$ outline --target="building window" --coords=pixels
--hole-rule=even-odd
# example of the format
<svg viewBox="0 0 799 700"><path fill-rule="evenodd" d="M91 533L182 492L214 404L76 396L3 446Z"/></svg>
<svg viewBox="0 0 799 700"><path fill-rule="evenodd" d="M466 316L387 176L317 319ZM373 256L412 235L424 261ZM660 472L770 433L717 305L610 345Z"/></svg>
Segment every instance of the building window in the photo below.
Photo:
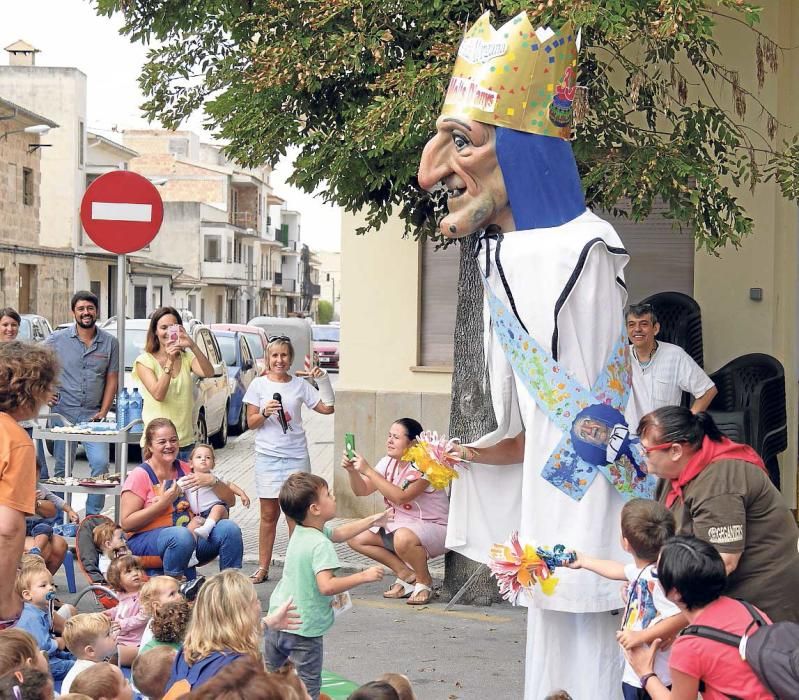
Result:
<svg viewBox="0 0 799 700"><path fill-rule="evenodd" d="M189 143L187 138L170 138L168 144L169 153L177 156L188 157Z"/></svg>
<svg viewBox="0 0 799 700"><path fill-rule="evenodd" d="M147 286L134 286L134 318L147 318Z"/></svg>
<svg viewBox="0 0 799 700"><path fill-rule="evenodd" d="M22 171L23 179L23 204L27 206L32 206L34 202L34 183L33 170L29 168L23 167Z"/></svg>
<svg viewBox="0 0 799 700"><path fill-rule="evenodd" d="M229 240L228 239L227 246L227 256L226 260L228 264L232 264L233 262L233 241Z"/></svg>
<svg viewBox="0 0 799 700"><path fill-rule="evenodd" d="M17 165L13 163L8 163L7 179L8 187L7 201L12 204L16 203L18 186L17 179Z"/></svg>
<svg viewBox="0 0 799 700"><path fill-rule="evenodd" d="M205 236L204 241L204 262L221 262L221 236Z"/></svg>
<svg viewBox="0 0 799 700"><path fill-rule="evenodd" d="M85 141L85 125L83 121L79 121L78 146L78 164L80 168L84 167L85 149L84 143Z"/></svg>
<svg viewBox="0 0 799 700"><path fill-rule="evenodd" d="M91 280L90 283L90 289L91 293L95 295L100 301L101 297L101 282L98 280ZM101 309L98 307L97 312L98 317L102 315ZM105 317L110 317L113 313L109 310Z"/></svg>

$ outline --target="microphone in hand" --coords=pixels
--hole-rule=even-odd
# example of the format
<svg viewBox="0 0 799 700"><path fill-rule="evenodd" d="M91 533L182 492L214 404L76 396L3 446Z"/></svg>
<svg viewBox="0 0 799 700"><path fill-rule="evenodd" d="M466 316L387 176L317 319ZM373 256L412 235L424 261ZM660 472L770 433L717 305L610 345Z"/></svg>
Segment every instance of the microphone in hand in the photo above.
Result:
<svg viewBox="0 0 799 700"><path fill-rule="evenodd" d="M277 401L280 405L280 406L276 413L279 422L281 427L284 434L290 429L286 417L282 404L282 398L280 393L273 393L273 400Z"/></svg>

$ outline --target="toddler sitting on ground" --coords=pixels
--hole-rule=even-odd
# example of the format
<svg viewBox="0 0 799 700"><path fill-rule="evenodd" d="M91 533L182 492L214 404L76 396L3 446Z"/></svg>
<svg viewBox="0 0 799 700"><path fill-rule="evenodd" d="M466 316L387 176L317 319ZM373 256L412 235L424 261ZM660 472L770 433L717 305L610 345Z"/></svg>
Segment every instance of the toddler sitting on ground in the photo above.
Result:
<svg viewBox="0 0 799 700"><path fill-rule="evenodd" d="M107 578L110 587L116 592L119 602L117 606L103 613L114 621L118 629L117 641L120 665L130 666L136 656L148 619L141 607L140 593L144 583L144 572L137 557L130 555L124 555L112 561L108 569Z"/></svg>
<svg viewBox="0 0 799 700"><path fill-rule="evenodd" d="M152 628L152 639L141 646L139 654L140 655L153 648L160 646L165 646L175 649L179 649L185 636L191 613L191 605L183 598L164 604L157 609L151 622Z"/></svg>
<svg viewBox="0 0 799 700"><path fill-rule="evenodd" d="M79 614L67 620L64 630L64 641L70 652L76 657L76 661L63 680L61 687L61 694L69 693L73 681L79 673L97 662L108 660L116 652L116 638L111 629L111 622L104 614L99 612Z"/></svg>
<svg viewBox="0 0 799 700"><path fill-rule="evenodd" d="M139 599L142 610L148 620L140 641L140 652L153 640L153 633L152 628L153 620L159 608L164 604L184 599L179 590L179 583L174 577L161 575L151 578L142 586Z"/></svg>
<svg viewBox="0 0 799 700"><path fill-rule="evenodd" d="M65 604L54 617L51 611L51 603L54 598L55 590L51 574L43 563L34 561L17 572L16 585L17 594L24 600L24 608L16 627L29 633L35 640L39 649L47 653L51 673L55 680L62 680L76 661L66 649L63 637L57 637L50 631L62 632L66 618L70 616L75 609L71 606Z"/></svg>
<svg viewBox="0 0 799 700"><path fill-rule="evenodd" d="M139 654L133 664L131 671L132 680L138 692L150 700L161 700L164 694L166 684L169 679L177 651L170 646L157 646Z"/></svg>

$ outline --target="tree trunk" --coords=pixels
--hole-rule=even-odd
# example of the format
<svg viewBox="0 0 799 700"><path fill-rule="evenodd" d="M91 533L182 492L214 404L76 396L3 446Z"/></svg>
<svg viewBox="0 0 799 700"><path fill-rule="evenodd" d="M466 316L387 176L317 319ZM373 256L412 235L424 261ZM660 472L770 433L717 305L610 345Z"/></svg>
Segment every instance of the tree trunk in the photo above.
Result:
<svg viewBox="0 0 799 700"><path fill-rule="evenodd" d="M473 234L461 241L457 312L454 339L454 360L449 435L458 437L464 442L470 442L496 429L497 424L492 405L484 357L483 290L478 267L473 251L478 234ZM445 559L444 595L448 597L454 596L462 587L480 564L454 552L447 552ZM485 568L476 580L472 582L459 602L485 606L501 599L495 582Z"/></svg>

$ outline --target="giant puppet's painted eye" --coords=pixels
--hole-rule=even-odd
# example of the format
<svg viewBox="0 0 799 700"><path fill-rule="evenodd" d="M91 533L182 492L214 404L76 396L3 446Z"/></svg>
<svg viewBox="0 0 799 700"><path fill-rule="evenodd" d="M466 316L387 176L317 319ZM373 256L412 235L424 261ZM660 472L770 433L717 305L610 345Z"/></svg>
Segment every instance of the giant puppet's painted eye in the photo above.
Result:
<svg viewBox="0 0 799 700"><path fill-rule="evenodd" d="M458 132L452 132L452 139L455 146L458 151L462 150L471 144L469 140L462 134Z"/></svg>

